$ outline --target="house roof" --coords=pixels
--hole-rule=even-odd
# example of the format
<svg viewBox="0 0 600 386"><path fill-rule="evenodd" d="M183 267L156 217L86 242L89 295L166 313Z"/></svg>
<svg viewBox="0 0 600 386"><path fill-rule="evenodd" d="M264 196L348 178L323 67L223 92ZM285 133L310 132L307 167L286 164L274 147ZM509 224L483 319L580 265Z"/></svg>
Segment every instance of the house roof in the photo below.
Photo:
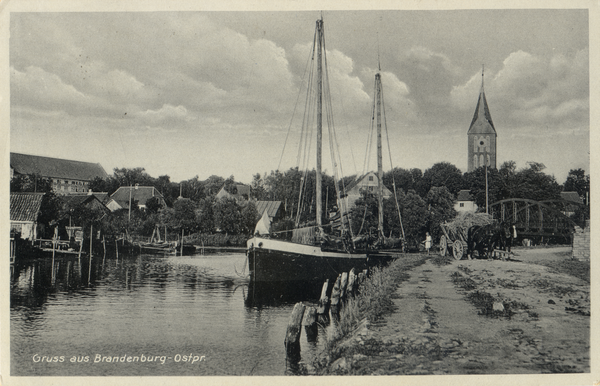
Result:
<svg viewBox="0 0 600 386"><path fill-rule="evenodd" d="M352 182L345 187L345 191L348 192L355 188L365 180L368 176L373 175L375 179L373 180L377 182L377 173L376 173L372 171L358 177ZM383 186L384 194L391 194L391 192L384 184Z"/></svg>
<svg viewBox="0 0 600 386"><path fill-rule="evenodd" d="M242 195L250 196L250 186L245 185L241 184L235 184L235 185L237 192L236 194L232 194L226 191L225 189L225 185L222 187L216 195L216 198L220 199L221 198L227 197L228 198L232 198L240 200L240 199L244 199L246 198Z"/></svg>
<svg viewBox="0 0 600 386"><path fill-rule="evenodd" d="M268 215L270 217L275 217L281 206L282 202L280 201L256 201L255 205L258 213L262 216L266 210Z"/></svg>
<svg viewBox="0 0 600 386"><path fill-rule="evenodd" d="M164 197L155 187L151 186L144 186L132 187L126 186L128 187L119 187L110 197L117 202L121 207L125 208L129 208L130 191L132 201L137 201L139 205L146 205L147 200L153 197L157 197L163 201L164 201Z"/></svg>
<svg viewBox="0 0 600 386"><path fill-rule="evenodd" d="M578 193L573 191L569 192L560 192L561 197L563 200L570 201L577 203L582 203L581 199Z"/></svg>
<svg viewBox="0 0 600 386"><path fill-rule="evenodd" d="M457 196L457 201L473 201L473 198L469 190L460 190Z"/></svg>
<svg viewBox="0 0 600 386"><path fill-rule="evenodd" d="M95 196L98 200L104 204L106 204L110 199L108 192L89 192L87 193L72 193L68 195L71 196L77 196L88 197L91 195Z"/></svg>
<svg viewBox="0 0 600 386"><path fill-rule="evenodd" d="M479 96L477 104L473 118L469 129L467 134L492 134L496 135L495 127L494 127L487 103L484 91L483 76L482 72L482 82Z"/></svg>
<svg viewBox="0 0 600 386"><path fill-rule="evenodd" d="M43 177L50 178L60 178L90 181L97 177L104 178L108 176L106 172L99 163L94 163L30 155L10 152L10 165L17 174L37 174Z"/></svg>
<svg viewBox="0 0 600 386"><path fill-rule="evenodd" d="M77 207L81 205L89 205L90 203L97 202L97 207L101 208L107 212L110 210L104 205L99 198L94 195L88 194L85 195L79 194L75 195L70 195L60 196L60 199L63 205L63 208L73 208Z"/></svg>
<svg viewBox="0 0 600 386"><path fill-rule="evenodd" d="M10 221L30 221L35 222L39 214L44 193L10 193Z"/></svg>

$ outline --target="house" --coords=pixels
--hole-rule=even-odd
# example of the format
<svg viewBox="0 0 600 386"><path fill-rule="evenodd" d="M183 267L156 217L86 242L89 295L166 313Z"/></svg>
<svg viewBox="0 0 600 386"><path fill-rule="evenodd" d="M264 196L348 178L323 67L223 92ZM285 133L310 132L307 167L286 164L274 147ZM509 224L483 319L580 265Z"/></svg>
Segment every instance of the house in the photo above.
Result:
<svg viewBox="0 0 600 386"><path fill-rule="evenodd" d="M62 203L62 210L65 214L61 220L66 224L64 224L68 238L74 237L74 232L82 229L80 224L71 221L71 215L72 211L82 208L92 211L95 215L99 219L107 215L112 211L95 195L89 193L87 194L73 194L61 196L60 199Z"/></svg>
<svg viewBox="0 0 600 386"><path fill-rule="evenodd" d="M216 199L228 198L232 198L238 201L248 201L250 194L250 186L245 185L241 184L234 184L236 193L234 194L230 193L225 190L225 186L222 187L216 195Z"/></svg>
<svg viewBox="0 0 600 386"><path fill-rule="evenodd" d="M281 201L256 201L255 206L259 215L262 216L266 211L268 216L271 223L280 219L284 217L284 209Z"/></svg>
<svg viewBox="0 0 600 386"><path fill-rule="evenodd" d="M345 199L346 200L347 208L350 209L354 207L355 203L361 196L363 191L367 191L377 195L378 183L378 178L376 172L369 172L363 176L358 178L346 188L347 195ZM392 196L392 193L387 187L383 186L383 196L385 200Z"/></svg>
<svg viewBox="0 0 600 386"><path fill-rule="evenodd" d="M137 202L138 207L142 209L146 209L146 204L149 199L155 197L159 199L161 207L166 207L166 203L162 194L153 186L131 186L127 187L120 187L109 197L115 202L109 202L105 205L112 211L120 209L129 209L130 200L133 202Z"/></svg>
<svg viewBox="0 0 600 386"><path fill-rule="evenodd" d="M579 205L577 204L583 204L583 199L579 196L578 192L571 191L569 192L560 192L561 199L568 202L572 202L574 204L566 204L564 208L565 209L563 213L567 216L573 215L576 211Z"/></svg>
<svg viewBox="0 0 600 386"><path fill-rule="evenodd" d="M58 194L70 194L80 192L88 192L90 182L98 177L105 179L108 175L99 163L94 163L39 156L10 152L10 171L11 179L16 175L36 175L50 180L54 191Z"/></svg>
<svg viewBox="0 0 600 386"><path fill-rule="evenodd" d="M71 196L86 196L93 195L101 202L111 211L122 209L120 205L106 192L95 192L89 191L86 193L72 193Z"/></svg>
<svg viewBox="0 0 600 386"><path fill-rule="evenodd" d="M40 211L44 193L10 193L10 229L11 233L19 233L23 239L33 240L37 238L37 222Z"/></svg>
<svg viewBox="0 0 600 386"><path fill-rule="evenodd" d="M457 199L454 205L454 209L458 212L476 212L478 207L475 202L469 190L460 190L457 196Z"/></svg>

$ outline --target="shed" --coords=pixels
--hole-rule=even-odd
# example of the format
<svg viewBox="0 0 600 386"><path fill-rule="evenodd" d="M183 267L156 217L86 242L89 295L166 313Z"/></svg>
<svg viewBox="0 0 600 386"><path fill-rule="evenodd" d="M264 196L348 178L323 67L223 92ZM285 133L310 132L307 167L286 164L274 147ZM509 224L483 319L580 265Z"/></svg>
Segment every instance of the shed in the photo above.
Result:
<svg viewBox="0 0 600 386"><path fill-rule="evenodd" d="M284 216L284 212L283 207L281 201L256 201L255 204L258 214L262 216L266 211L270 221L275 221L280 219Z"/></svg>
<svg viewBox="0 0 600 386"><path fill-rule="evenodd" d="M22 239L26 239L33 240L37 238L37 221L41 210L41 206L44 195L44 193L10 193L10 225L11 233L13 232L20 233Z"/></svg>

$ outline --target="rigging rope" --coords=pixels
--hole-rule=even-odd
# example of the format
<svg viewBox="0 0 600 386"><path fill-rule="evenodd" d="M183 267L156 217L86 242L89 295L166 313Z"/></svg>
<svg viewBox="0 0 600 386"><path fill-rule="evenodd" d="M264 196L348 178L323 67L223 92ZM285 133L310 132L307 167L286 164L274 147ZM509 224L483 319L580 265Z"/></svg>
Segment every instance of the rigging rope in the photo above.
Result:
<svg viewBox="0 0 600 386"><path fill-rule="evenodd" d="M283 157L291 129L293 120L298 106L299 98L302 93L302 87L300 87L298 93L292 116L289 124L288 129L284 143L277 170L280 170L281 165ZM310 59L311 55L309 54L302 79L305 79L306 75L306 72L308 68L310 63ZM316 32L315 30L315 34L316 36Z"/></svg>
<svg viewBox="0 0 600 386"><path fill-rule="evenodd" d="M398 202L397 195L395 180L393 172L393 168L389 136L386 117L385 112L385 107L383 91L383 86L381 89L381 100L383 112L383 116L384 124L386 135L386 139L388 147L388 152L390 160L390 166L392 173L392 178L394 194L395 202L399 218L400 225L402 233L402 239L405 240L405 234L403 226L401 213Z"/></svg>

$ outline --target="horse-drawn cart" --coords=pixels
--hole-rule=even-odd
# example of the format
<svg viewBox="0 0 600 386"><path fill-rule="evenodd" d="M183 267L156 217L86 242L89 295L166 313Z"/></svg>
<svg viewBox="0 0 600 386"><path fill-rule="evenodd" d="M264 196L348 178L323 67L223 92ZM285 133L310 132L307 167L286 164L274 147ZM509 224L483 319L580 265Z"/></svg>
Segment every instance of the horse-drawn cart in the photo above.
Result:
<svg viewBox="0 0 600 386"><path fill-rule="evenodd" d="M451 253L456 260L460 260L467 250L468 244L467 245L468 235L468 231L461 227L453 228L445 224L441 224L441 227L443 234L440 238L439 248L441 256L446 256L447 253Z"/></svg>
<svg viewBox="0 0 600 386"><path fill-rule="evenodd" d="M456 260L459 260L465 256L469 258L476 256L480 258L494 258L499 256L503 260L510 257L510 248L506 251L507 242L511 241L512 235L509 224L503 223L499 223L490 216L482 213L464 213L456 217L453 221L444 223L440 225L443 234L440 238L439 248L441 256L451 253Z"/></svg>

